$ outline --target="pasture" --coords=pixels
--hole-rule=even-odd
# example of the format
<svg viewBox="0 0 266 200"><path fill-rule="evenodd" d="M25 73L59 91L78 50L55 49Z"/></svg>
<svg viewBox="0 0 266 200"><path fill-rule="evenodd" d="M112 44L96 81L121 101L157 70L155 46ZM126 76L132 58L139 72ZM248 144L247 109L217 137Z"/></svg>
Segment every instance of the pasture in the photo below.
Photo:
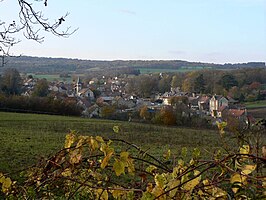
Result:
<svg viewBox="0 0 266 200"><path fill-rule="evenodd" d="M245 104L246 106L249 114L250 114L257 119L265 118L266 116L266 100L261 100L263 101L247 102Z"/></svg>
<svg viewBox="0 0 266 200"><path fill-rule="evenodd" d="M250 102L246 102L245 105L247 108L247 109L260 108L266 108L266 100L262 100L260 101Z"/></svg>
<svg viewBox="0 0 266 200"><path fill-rule="evenodd" d="M141 67L136 69L140 70L141 75L142 74L153 73L170 72L179 73L184 73L193 71L204 70L210 70L214 69L210 67L196 66L194 67L183 67L175 69L165 68L161 67L163 68L155 68L149 67L151 68L147 68Z"/></svg>
<svg viewBox="0 0 266 200"><path fill-rule="evenodd" d="M167 149L171 149L174 155L179 156L182 147L188 147L188 152L190 155L195 147L201 150L203 158L209 158L216 149L221 147L220 138L217 131L205 130L198 130L186 128L169 127L157 126L149 124L141 124L129 122L111 121L105 120L87 119L75 117L53 116L48 115L26 114L10 113L0 112L0 143L1 147L0 156L0 171L13 173L17 171L25 168L37 162L40 158L49 156L62 148L64 144L65 135L70 129L78 131L81 135L99 135L108 138L117 138L126 140L139 146L153 155L157 156L161 156ZM120 133L114 133L112 129L114 125L120 126L122 130ZM233 146L233 141L230 140L229 146Z"/></svg>
<svg viewBox="0 0 266 200"><path fill-rule="evenodd" d="M31 73L26 75L31 75L34 77L32 78L42 79L46 79L46 80L51 82L54 81L65 81L71 83L72 81L72 77L66 77L68 78L62 77L61 78L59 74L33 74Z"/></svg>

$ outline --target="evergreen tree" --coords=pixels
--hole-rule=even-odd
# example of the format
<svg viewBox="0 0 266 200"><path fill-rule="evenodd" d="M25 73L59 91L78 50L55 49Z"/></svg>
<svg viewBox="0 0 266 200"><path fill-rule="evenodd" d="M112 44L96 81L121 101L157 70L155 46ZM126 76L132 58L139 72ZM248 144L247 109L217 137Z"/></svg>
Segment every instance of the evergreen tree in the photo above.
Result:
<svg viewBox="0 0 266 200"><path fill-rule="evenodd" d="M195 80L194 82L195 86L194 85L195 92L199 93L203 93L205 90L205 84L206 86L205 81L203 75L204 74L200 74Z"/></svg>

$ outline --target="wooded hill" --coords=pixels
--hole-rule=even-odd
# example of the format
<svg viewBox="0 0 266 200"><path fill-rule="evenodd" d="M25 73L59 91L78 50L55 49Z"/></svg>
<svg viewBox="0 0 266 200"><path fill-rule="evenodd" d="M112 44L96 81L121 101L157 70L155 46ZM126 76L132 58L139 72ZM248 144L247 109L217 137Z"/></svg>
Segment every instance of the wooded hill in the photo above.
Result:
<svg viewBox="0 0 266 200"><path fill-rule="evenodd" d="M4 60L5 66L0 69L0 73L5 68L17 68L20 72L29 73L58 73L65 72L82 73L90 71L109 70L109 69L124 68L124 67L138 69L146 68L151 69L162 69L165 71L166 69L173 70L196 68L209 69L228 69L251 68L260 68L265 67L265 62L253 62L233 64L217 64L211 63L191 62L179 60L118 60L110 61L88 60L73 59L61 58L52 58L36 57L22 56L20 57L6 57Z"/></svg>

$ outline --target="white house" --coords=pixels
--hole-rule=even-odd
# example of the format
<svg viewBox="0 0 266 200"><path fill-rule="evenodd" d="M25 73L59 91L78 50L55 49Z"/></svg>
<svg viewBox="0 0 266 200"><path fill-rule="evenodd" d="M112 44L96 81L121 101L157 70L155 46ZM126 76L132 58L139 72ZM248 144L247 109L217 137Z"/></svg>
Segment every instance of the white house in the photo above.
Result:
<svg viewBox="0 0 266 200"><path fill-rule="evenodd" d="M214 95L210 100L209 105L210 112L212 117L219 117L219 113L217 112L221 109L219 108L227 108L228 106L228 101L225 97L221 96Z"/></svg>

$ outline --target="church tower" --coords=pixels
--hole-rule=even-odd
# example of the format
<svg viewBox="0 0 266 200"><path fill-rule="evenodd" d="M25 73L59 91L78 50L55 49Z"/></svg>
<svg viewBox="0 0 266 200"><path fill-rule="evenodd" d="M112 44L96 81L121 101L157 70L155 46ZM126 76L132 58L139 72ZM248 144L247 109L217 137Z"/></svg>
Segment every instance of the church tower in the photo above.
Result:
<svg viewBox="0 0 266 200"><path fill-rule="evenodd" d="M82 84L80 80L80 77L78 77L76 85L76 94L78 97L78 94L82 88Z"/></svg>

